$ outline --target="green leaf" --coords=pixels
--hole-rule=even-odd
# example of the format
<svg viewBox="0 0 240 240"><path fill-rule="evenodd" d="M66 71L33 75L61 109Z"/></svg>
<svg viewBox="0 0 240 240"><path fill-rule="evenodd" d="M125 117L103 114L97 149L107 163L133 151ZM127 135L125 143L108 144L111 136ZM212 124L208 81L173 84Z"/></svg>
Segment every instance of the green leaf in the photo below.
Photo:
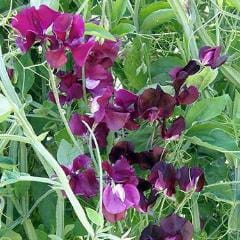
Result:
<svg viewBox="0 0 240 240"><path fill-rule="evenodd" d="M231 212L229 217L228 226L229 231L234 231L239 232L240 230L240 223L239 219L240 213L240 203L236 203L238 204L232 206Z"/></svg>
<svg viewBox="0 0 240 240"><path fill-rule="evenodd" d="M143 32L151 30L154 28L155 28L164 23L169 21L174 18L175 15L173 10L171 9L162 9L157 11L156 11L147 16L143 22L140 28Z"/></svg>
<svg viewBox="0 0 240 240"><path fill-rule="evenodd" d="M171 6L166 2L153 2L155 3L148 4L142 8L141 9L139 15L140 22L141 22L149 15L153 12L161 9L168 8Z"/></svg>
<svg viewBox="0 0 240 240"><path fill-rule="evenodd" d="M127 55L125 59L124 66L124 72L127 78L127 86L134 89L139 90L144 87L147 81L148 77L147 57L148 48L148 44L141 39L142 38L136 37L138 38L135 38L131 46L128 50Z"/></svg>
<svg viewBox="0 0 240 240"><path fill-rule="evenodd" d="M51 8L55 10L58 10L59 8L59 0L30 0L30 5L33 6L34 6L38 8L39 6L43 4L46 5Z"/></svg>
<svg viewBox="0 0 240 240"><path fill-rule="evenodd" d="M231 6L235 8L239 11L240 11L240 1L238 0L227 0L227 3Z"/></svg>
<svg viewBox="0 0 240 240"><path fill-rule="evenodd" d="M30 176L29 174L20 172L13 170L15 171L10 171L7 170L3 171L1 178L1 182L0 180L1 184L2 182L6 182L13 183L18 182L18 178L22 176Z"/></svg>
<svg viewBox="0 0 240 240"><path fill-rule="evenodd" d="M104 219L103 218L99 213L94 210L90 208L86 208L86 212L88 217L90 220L90 221L99 226L103 226L104 222Z"/></svg>
<svg viewBox="0 0 240 240"><path fill-rule="evenodd" d="M86 23L85 26L85 34L87 35L91 35L102 38L110 40L115 41L115 40L114 36L103 28L102 26L94 24L95 23Z"/></svg>
<svg viewBox="0 0 240 240"><path fill-rule="evenodd" d="M70 165L74 159L76 157L81 154L81 153L77 147L74 147L68 142L64 139L61 140L57 153L57 159L60 165L61 164L66 165Z"/></svg>
<svg viewBox="0 0 240 240"><path fill-rule="evenodd" d="M204 99L194 104L189 110L186 115L186 121L188 129L194 122L201 122L209 120L221 114L225 108L228 100L229 100L229 96L227 94L217 97Z"/></svg>
<svg viewBox="0 0 240 240"><path fill-rule="evenodd" d="M12 112L12 108L7 98L1 94L0 95L0 122L2 122L6 120L11 113Z"/></svg>
<svg viewBox="0 0 240 240"><path fill-rule="evenodd" d="M162 57L158 58L158 60L151 64L150 69L151 67L151 73L152 81L156 83L159 83L162 87L162 85L166 85L172 82L172 81L169 75L169 71L173 68L177 66L183 66L184 64L183 60L181 58L173 56L165 56L167 57Z"/></svg>
<svg viewBox="0 0 240 240"><path fill-rule="evenodd" d="M196 74L189 77L186 82L189 87L189 85L193 85L195 86L201 91L202 91L212 83L216 78L218 74L218 70L217 69L213 70L209 67L205 67L201 72Z"/></svg>
<svg viewBox="0 0 240 240"><path fill-rule="evenodd" d="M112 21L115 26L123 16L126 10L127 6L127 4L128 0L115 0L112 5Z"/></svg>
<svg viewBox="0 0 240 240"><path fill-rule="evenodd" d="M117 26L112 29L112 33L121 37L122 36L126 35L127 34L135 32L136 28L134 25L127 23L119 23Z"/></svg>
<svg viewBox="0 0 240 240"><path fill-rule="evenodd" d="M7 169L11 169L15 167L15 162L12 158L3 156L0 156L0 168Z"/></svg>
<svg viewBox="0 0 240 240"><path fill-rule="evenodd" d="M59 145L63 139L67 141L68 143L72 143L72 141L66 129L67 128L64 128L59 131L57 132L56 133L54 136L56 143Z"/></svg>
<svg viewBox="0 0 240 240"><path fill-rule="evenodd" d="M24 67L28 67L33 65L30 54L28 53L23 55L15 62L15 75L17 82L16 87L20 90L22 94L26 94L30 90L34 83L35 79L35 74L31 71L29 69L25 69ZM35 70L34 66L31 70Z"/></svg>

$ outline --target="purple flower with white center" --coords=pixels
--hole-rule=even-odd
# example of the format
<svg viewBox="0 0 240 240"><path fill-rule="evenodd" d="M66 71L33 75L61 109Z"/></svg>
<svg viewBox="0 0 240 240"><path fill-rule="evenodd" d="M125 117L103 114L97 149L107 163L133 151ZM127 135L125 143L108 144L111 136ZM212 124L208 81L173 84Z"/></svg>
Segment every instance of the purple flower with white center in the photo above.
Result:
<svg viewBox="0 0 240 240"><path fill-rule="evenodd" d="M142 231L140 238L140 240L192 240L193 234L193 226L190 221L187 220L175 214L171 214L163 219L160 224L160 226L156 225L150 224Z"/></svg>
<svg viewBox="0 0 240 240"><path fill-rule="evenodd" d="M104 189L103 194L103 206L106 211L106 218L115 219L117 220L117 216L114 217L113 215L118 214L122 215L130 208L136 208L140 201L140 196L139 192L137 188L138 180L133 169L125 158L121 158L113 165L107 162L103 162L103 169L108 173L108 177L106 179L108 183ZM112 216L112 218L109 217Z"/></svg>
<svg viewBox="0 0 240 240"><path fill-rule="evenodd" d="M170 95L166 93L158 86L156 89L150 88L145 90L138 98L138 104L137 102L139 116L150 121L152 121L156 120L160 118L164 118L169 117L172 113L176 104L176 102L175 98Z"/></svg>
<svg viewBox="0 0 240 240"><path fill-rule="evenodd" d="M210 66L213 69L217 68L224 64L225 63L227 59L227 55L222 55L221 57L221 46L213 47L207 46L205 46L201 48L199 52L199 58L202 64L206 66Z"/></svg>
<svg viewBox="0 0 240 240"><path fill-rule="evenodd" d="M34 7L26 8L16 15L12 21L12 27L16 30L19 35L17 39L16 40L17 45L23 52L27 52L36 41L43 41L47 37L46 33L47 29L51 26L54 21L54 20L61 14L51 9L45 5L41 5L38 10Z"/></svg>
<svg viewBox="0 0 240 240"><path fill-rule="evenodd" d="M167 129L166 130L163 126L162 133L161 131L163 139L168 140L175 140L179 139L179 138L184 130L185 130L185 121L183 117L178 117L178 118L174 120L171 126Z"/></svg>
<svg viewBox="0 0 240 240"><path fill-rule="evenodd" d="M94 169L90 167L91 160L88 156L84 155L80 155L74 159L72 165L68 166L61 165L66 175L69 179L69 183L71 187L74 194L88 198L95 196L97 194L99 186Z"/></svg>
<svg viewBox="0 0 240 240"><path fill-rule="evenodd" d="M197 192L199 192L202 190L205 183L204 174L202 169L201 168L191 167L193 168L183 167L177 170L176 178L180 188L183 191L189 191L193 190Z"/></svg>
<svg viewBox="0 0 240 240"><path fill-rule="evenodd" d="M159 161L161 162L156 163L152 169L150 174L148 178L148 181L152 184L155 189L159 191L163 191L165 195L170 197L176 192L175 188L176 182L176 172L174 166L163 161Z"/></svg>
<svg viewBox="0 0 240 240"><path fill-rule="evenodd" d="M134 110L132 107L132 96L134 95L129 92L128 93L129 98L125 98L125 102L121 96L121 94L126 94L126 92L124 91L120 92L122 93L117 93L117 97L114 98L113 88L108 87L102 95L97 96L93 99L91 107L91 111L94 116L94 118L97 123L104 122L105 122L108 128L113 131L116 131L122 128L137 128L138 126L133 120L131 117L131 112L132 114ZM130 100L128 99L131 98Z"/></svg>

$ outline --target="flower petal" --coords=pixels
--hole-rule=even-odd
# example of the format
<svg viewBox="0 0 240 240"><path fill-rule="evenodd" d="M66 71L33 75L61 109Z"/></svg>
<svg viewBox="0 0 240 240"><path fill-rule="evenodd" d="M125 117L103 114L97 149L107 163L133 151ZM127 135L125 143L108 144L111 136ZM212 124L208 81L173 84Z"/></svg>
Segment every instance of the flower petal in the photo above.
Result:
<svg viewBox="0 0 240 240"><path fill-rule="evenodd" d="M60 49L52 50L48 50L46 53L46 59L49 64L52 68L59 68L63 66L67 62L67 58L65 54L64 48L58 48Z"/></svg>

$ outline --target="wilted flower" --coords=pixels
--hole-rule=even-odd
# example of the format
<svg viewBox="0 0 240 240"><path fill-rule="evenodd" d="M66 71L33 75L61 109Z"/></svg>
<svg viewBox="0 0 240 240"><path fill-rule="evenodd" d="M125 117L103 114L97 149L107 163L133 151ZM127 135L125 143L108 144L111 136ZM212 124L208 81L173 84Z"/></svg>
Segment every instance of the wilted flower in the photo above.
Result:
<svg viewBox="0 0 240 240"><path fill-rule="evenodd" d="M179 138L184 130L185 130L185 121L183 117L178 117L178 118L174 120L171 126L167 129L166 130L164 125L163 127L162 132L162 137L166 140L175 140Z"/></svg>
<svg viewBox="0 0 240 240"><path fill-rule="evenodd" d="M201 168L191 167L193 168L183 167L179 169L178 168L176 178L180 188L183 191L189 191L193 190L197 192L200 192L203 188L205 182L204 175L204 174Z"/></svg>
<svg viewBox="0 0 240 240"><path fill-rule="evenodd" d="M209 66L213 69L214 69L221 66L221 65L225 63L227 59L227 55L222 55L221 57L221 46L214 47L206 46L205 46L200 49L199 54L200 61L201 61L203 65L208 66Z"/></svg>
<svg viewBox="0 0 240 240"><path fill-rule="evenodd" d="M139 192L137 188L138 180L133 169L125 158L121 158L113 165L107 162L103 162L103 168L108 174L107 179L108 183L104 189L103 194L103 206L105 210L102 212L106 214L105 216L112 221L118 220L122 218L127 210L132 207L137 207L140 200L140 196ZM121 215L115 215L119 213Z"/></svg>
<svg viewBox="0 0 240 240"><path fill-rule="evenodd" d="M163 161L159 161L161 162L156 163L152 169L151 168L151 173L148 178L148 181L152 184L155 189L159 191L163 191L165 195L170 196L171 196L176 192L175 188L176 182L176 173L175 169L172 164L169 164Z"/></svg>
<svg viewBox="0 0 240 240"><path fill-rule="evenodd" d="M90 166L91 160L88 156L84 155L80 155L74 159L72 164L69 166L61 165L65 173L69 178L69 183L74 193L77 195L83 196L89 198L95 196L97 193L99 184L96 177L95 170Z"/></svg>
<svg viewBox="0 0 240 240"><path fill-rule="evenodd" d="M151 88L144 90L144 91L138 98L138 112L141 117L150 121L152 121L156 120L160 118L165 118L169 117L172 113L174 109L176 103L175 98L170 95L166 93L158 86L156 89Z"/></svg>
<svg viewBox="0 0 240 240"><path fill-rule="evenodd" d="M193 232L193 227L190 221L187 220L175 214L171 214L163 219L160 224L160 226L151 224L144 229L140 237L140 240L192 240Z"/></svg>

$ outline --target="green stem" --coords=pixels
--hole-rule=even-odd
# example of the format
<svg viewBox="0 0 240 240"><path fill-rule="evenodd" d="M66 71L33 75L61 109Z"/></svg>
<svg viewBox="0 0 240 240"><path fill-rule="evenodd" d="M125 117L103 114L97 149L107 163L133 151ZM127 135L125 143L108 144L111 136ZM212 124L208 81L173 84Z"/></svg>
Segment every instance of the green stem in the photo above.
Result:
<svg viewBox="0 0 240 240"><path fill-rule="evenodd" d="M63 195L61 191L57 191L58 199L57 197L56 214L56 236L57 236L63 239L64 237L64 208L65 210L64 203L64 199Z"/></svg>
<svg viewBox="0 0 240 240"><path fill-rule="evenodd" d="M198 203L198 194L196 193L194 193L191 200L192 202L192 223L194 228L194 232L197 234L199 234L201 231L200 219Z"/></svg>
<svg viewBox="0 0 240 240"><path fill-rule="evenodd" d="M139 19L138 19L140 4L140 0L135 0L134 13L133 18L134 26L136 27L136 31L138 34L139 30Z"/></svg>
<svg viewBox="0 0 240 240"><path fill-rule="evenodd" d="M24 229L29 240L38 240L35 230L32 223L30 219L28 219L24 221L23 224Z"/></svg>
<svg viewBox="0 0 240 240"><path fill-rule="evenodd" d="M182 4L181 5L181 1L175 0L168 0L168 1L176 16L178 20L182 25L185 33L186 38L188 41L191 57L197 59L198 57L198 48L195 39L193 31L193 26L192 28L191 20L185 11L185 10Z"/></svg>
<svg viewBox="0 0 240 240"><path fill-rule="evenodd" d="M52 88L53 93L57 107L62 120L67 131L69 136L76 147L81 151L82 151L78 143L73 135L66 118L64 114L63 110L61 106L59 98L56 84L54 75L53 74L51 70L49 70L50 79L50 83Z"/></svg>

